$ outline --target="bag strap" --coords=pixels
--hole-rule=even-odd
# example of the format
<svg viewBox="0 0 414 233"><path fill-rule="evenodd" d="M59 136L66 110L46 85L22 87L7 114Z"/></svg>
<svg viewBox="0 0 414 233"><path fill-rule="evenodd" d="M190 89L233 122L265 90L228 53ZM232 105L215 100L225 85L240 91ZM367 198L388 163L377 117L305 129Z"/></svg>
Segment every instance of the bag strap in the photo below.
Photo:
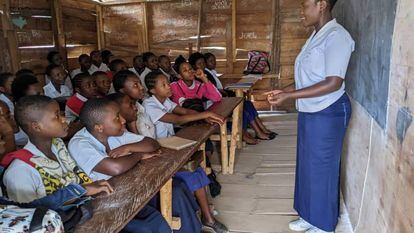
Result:
<svg viewBox="0 0 414 233"><path fill-rule="evenodd" d="M259 57L258 61L256 63L253 67L250 72L254 72L255 69L260 62L262 58L263 57Z"/></svg>
<svg viewBox="0 0 414 233"><path fill-rule="evenodd" d="M44 216L45 216L48 210L48 208L44 207L40 207L36 208L31 221L30 223L29 232L35 232L42 229L43 225L42 226Z"/></svg>

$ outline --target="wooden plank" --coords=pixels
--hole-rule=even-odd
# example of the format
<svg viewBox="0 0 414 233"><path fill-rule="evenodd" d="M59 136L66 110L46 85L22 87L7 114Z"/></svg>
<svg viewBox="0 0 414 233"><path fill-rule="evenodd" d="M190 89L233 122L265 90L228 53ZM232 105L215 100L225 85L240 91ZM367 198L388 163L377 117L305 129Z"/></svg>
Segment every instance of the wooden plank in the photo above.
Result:
<svg viewBox="0 0 414 233"><path fill-rule="evenodd" d="M201 29L202 17L203 5L204 1L203 0L199 0L198 18L197 27L197 37L196 48L198 52L200 52L201 40Z"/></svg>
<svg viewBox="0 0 414 233"><path fill-rule="evenodd" d="M143 47L145 52L149 51L150 50L149 37L149 27L148 20L149 22L148 9L148 3L145 2L144 4L143 19L143 41L144 45Z"/></svg>
<svg viewBox="0 0 414 233"><path fill-rule="evenodd" d="M272 48L270 53L271 59L271 69L272 73L279 74L280 72L280 64L279 66L280 60L280 18L279 20L280 15L279 6L280 6L279 1L281 0L272 0L272 23L271 27L272 31ZM276 85L277 83L279 88L280 84L276 81L279 81L272 79L271 89L275 89Z"/></svg>
<svg viewBox="0 0 414 233"><path fill-rule="evenodd" d="M97 41L98 49L100 50L106 47L105 40L104 30L103 11L103 7L99 5L97 5L96 8L96 16L97 34Z"/></svg>
<svg viewBox="0 0 414 233"><path fill-rule="evenodd" d="M231 27L232 37L231 35L232 41L232 58L233 63L236 59L237 51L236 37L237 17L237 7L236 0L232 0L232 16L231 23L232 23ZM258 5L260 5L259 3Z"/></svg>
<svg viewBox="0 0 414 233"><path fill-rule="evenodd" d="M1 0L1 7L3 11L3 14L1 14L3 35L6 41L6 45L8 49L10 57L11 71L13 72L17 72L20 68L20 55L18 49L17 36L11 21L10 10L10 0Z"/></svg>
<svg viewBox="0 0 414 233"><path fill-rule="evenodd" d="M61 0L53 0L49 3L51 3L52 21L53 34L55 45L56 50L57 50L63 59L64 64L67 65L67 59L66 40L63 25L62 17L62 13Z"/></svg>
<svg viewBox="0 0 414 233"><path fill-rule="evenodd" d="M234 50L232 38L232 23L231 21L227 21L226 28L226 69L226 73L233 73L234 54L233 50Z"/></svg>

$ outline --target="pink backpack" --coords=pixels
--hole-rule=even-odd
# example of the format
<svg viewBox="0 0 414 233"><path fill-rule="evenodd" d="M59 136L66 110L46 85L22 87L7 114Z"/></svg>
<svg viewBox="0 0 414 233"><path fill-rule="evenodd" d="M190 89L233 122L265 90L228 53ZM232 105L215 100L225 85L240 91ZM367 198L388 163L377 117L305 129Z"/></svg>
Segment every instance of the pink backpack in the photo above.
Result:
<svg viewBox="0 0 414 233"><path fill-rule="evenodd" d="M247 65L245 69L244 74L263 74L268 73L270 72L269 53L261 51L257 51L253 50L248 52L248 57L249 59Z"/></svg>

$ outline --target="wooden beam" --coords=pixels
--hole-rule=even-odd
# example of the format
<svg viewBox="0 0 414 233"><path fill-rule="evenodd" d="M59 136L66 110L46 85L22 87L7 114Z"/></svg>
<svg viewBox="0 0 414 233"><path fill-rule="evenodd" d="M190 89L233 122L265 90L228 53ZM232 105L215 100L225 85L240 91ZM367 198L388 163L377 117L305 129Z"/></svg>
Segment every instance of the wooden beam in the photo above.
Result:
<svg viewBox="0 0 414 233"><path fill-rule="evenodd" d="M57 50L64 60L65 65L67 65L67 58L66 41L64 29L63 25L62 14L61 0L53 0L51 1L52 25L53 33L55 45L55 49Z"/></svg>
<svg viewBox="0 0 414 233"><path fill-rule="evenodd" d="M202 19L203 3L204 2L203 0L199 0L198 18L197 31L197 41L196 48L198 52L200 52L201 42L201 29Z"/></svg>
<svg viewBox="0 0 414 233"><path fill-rule="evenodd" d="M21 65L20 61L20 54L18 50L18 48L17 35L11 20L10 9L10 0L0 0L1 7L2 13L1 17L3 34L4 37L6 42L6 46L8 50L8 54L11 60L7 61L10 65L11 72L16 72L20 69Z"/></svg>
<svg viewBox="0 0 414 233"><path fill-rule="evenodd" d="M150 50L149 39L149 32L148 28L149 24L148 11L148 3L146 2L144 2L143 21L143 41L144 45L143 47L145 51L146 52Z"/></svg>
<svg viewBox="0 0 414 233"><path fill-rule="evenodd" d="M231 28L232 34L232 45L233 59L233 63L236 62L237 51L236 36L236 19L237 15L236 14L237 6L236 4L237 0L232 0L232 21L231 19L232 24Z"/></svg>
<svg viewBox="0 0 414 233"><path fill-rule="evenodd" d="M272 85L271 89L275 89L277 85L279 89L280 87L279 78L280 68L280 54L281 42L280 37L281 39L280 31L281 33L280 18L280 0L272 0L272 18L271 27L272 33L271 37L272 41L272 48L270 53L271 57L271 73L273 73L277 74L277 78L276 79L272 79L271 83Z"/></svg>
<svg viewBox="0 0 414 233"><path fill-rule="evenodd" d="M227 21L226 26L226 72L227 74L231 74L233 73L234 65L234 58L232 36L232 23L231 21Z"/></svg>
<svg viewBox="0 0 414 233"><path fill-rule="evenodd" d="M103 6L99 5L97 5L96 8L96 17L97 33L97 37L98 49L100 50L104 48L106 48L105 39L104 27L103 14Z"/></svg>

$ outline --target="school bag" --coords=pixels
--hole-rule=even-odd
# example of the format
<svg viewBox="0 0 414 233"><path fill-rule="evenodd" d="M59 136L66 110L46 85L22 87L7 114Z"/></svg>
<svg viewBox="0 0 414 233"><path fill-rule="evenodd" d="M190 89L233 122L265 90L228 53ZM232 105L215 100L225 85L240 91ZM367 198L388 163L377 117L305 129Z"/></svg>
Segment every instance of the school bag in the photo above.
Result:
<svg viewBox="0 0 414 233"><path fill-rule="evenodd" d="M260 51L253 50L248 52L248 62L246 67L243 73L246 74L263 74L268 73L270 72L269 53L261 51Z"/></svg>
<svg viewBox="0 0 414 233"><path fill-rule="evenodd" d="M203 112L205 111L203 99L195 98L188 98L182 103L182 107L185 108L197 111L198 112ZM185 96L185 93L179 84L177 84L177 85L184 96ZM202 85L200 84L197 89L196 92L196 96Z"/></svg>

